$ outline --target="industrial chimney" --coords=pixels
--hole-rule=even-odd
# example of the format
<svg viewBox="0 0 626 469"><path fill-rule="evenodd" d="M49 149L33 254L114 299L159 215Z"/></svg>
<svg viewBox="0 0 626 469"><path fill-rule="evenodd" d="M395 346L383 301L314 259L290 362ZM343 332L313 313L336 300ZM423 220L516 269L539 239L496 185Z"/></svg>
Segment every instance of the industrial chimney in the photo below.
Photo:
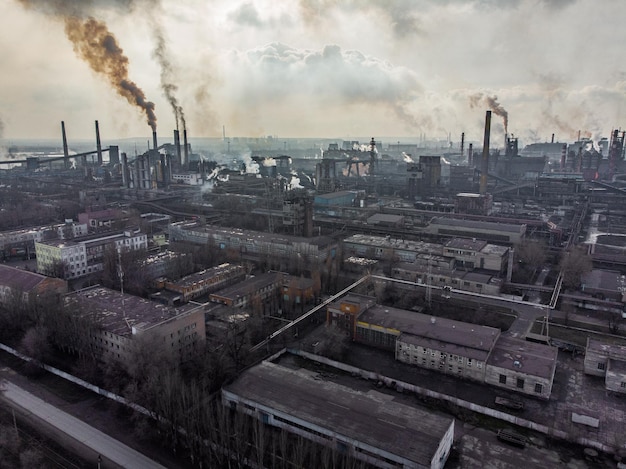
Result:
<svg viewBox="0 0 626 469"><path fill-rule="evenodd" d="M183 164L188 166L189 162L189 153L187 136L187 132L186 127L183 131L183 135L184 153L184 160Z"/></svg>
<svg viewBox="0 0 626 469"><path fill-rule="evenodd" d="M176 151L177 163L180 166L182 166L181 156L180 135L179 130L174 130L174 143Z"/></svg>
<svg viewBox="0 0 626 469"><path fill-rule="evenodd" d="M487 193L487 182L489 162L489 153L490 133L491 115L491 111L486 111L484 134L483 150L481 164L481 170L479 194L483 195Z"/></svg>
<svg viewBox="0 0 626 469"><path fill-rule="evenodd" d="M468 150L468 167L473 167L473 144L471 143L469 143Z"/></svg>
<svg viewBox="0 0 626 469"><path fill-rule="evenodd" d="M153 148L156 152L158 147L157 140L157 132L155 131L152 132L153 142Z"/></svg>
<svg viewBox="0 0 626 469"><path fill-rule="evenodd" d="M98 166L101 166L103 162L102 154L101 139L100 141L99 125L97 119L95 122L96 139L97 151L97 158Z"/></svg>
<svg viewBox="0 0 626 469"><path fill-rule="evenodd" d="M69 155L68 146L65 127L64 121L61 122L62 132L63 149L64 157L64 164L66 169L70 168L69 167Z"/></svg>
<svg viewBox="0 0 626 469"><path fill-rule="evenodd" d="M461 159L463 159L464 155L464 154L465 134L462 131L461 138L460 150L461 154Z"/></svg>

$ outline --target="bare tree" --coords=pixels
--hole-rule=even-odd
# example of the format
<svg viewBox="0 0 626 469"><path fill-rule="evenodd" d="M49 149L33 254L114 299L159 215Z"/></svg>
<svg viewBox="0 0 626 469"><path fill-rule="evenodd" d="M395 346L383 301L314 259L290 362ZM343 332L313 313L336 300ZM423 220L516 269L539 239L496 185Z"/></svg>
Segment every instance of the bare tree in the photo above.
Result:
<svg viewBox="0 0 626 469"><path fill-rule="evenodd" d="M563 274L563 287L570 289L577 289L581 284L581 280L583 275L591 271L593 267L591 256L587 253L585 249L580 247L576 247L571 250L564 252L561 258L560 264L560 268Z"/></svg>

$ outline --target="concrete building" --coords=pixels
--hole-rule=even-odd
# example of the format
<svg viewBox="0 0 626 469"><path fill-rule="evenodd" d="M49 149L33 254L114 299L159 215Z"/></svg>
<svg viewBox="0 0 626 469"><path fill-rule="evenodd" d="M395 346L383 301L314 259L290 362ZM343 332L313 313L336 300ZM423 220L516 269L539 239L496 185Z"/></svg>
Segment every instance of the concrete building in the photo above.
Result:
<svg viewBox="0 0 626 469"><path fill-rule="evenodd" d="M337 243L329 237L321 236L308 238L275 234L248 230L232 229L213 226L204 226L197 223L181 222L169 225L170 242L183 242L206 245L211 244L221 250L229 250L241 259L259 262L270 260L275 263L286 264L292 259L297 259L311 266L324 261L329 257L334 258L338 247Z"/></svg>
<svg viewBox="0 0 626 469"><path fill-rule="evenodd" d="M345 331L354 341L393 351L397 361L500 387L543 399L549 399L552 390L558 349L550 346L502 336L499 329L442 318L411 311L377 305L374 298L355 294L349 294L327 306L327 323L334 325Z"/></svg>
<svg viewBox="0 0 626 469"><path fill-rule="evenodd" d="M90 232L96 232L103 229L107 230L113 228L114 223L123 220L126 216L121 210L117 209L103 209L105 210L90 211L78 214L78 220L80 224L86 224Z"/></svg>
<svg viewBox="0 0 626 469"><path fill-rule="evenodd" d="M256 307L268 313L277 307L277 303L278 295L282 288L286 274L279 272L269 272L249 278L232 286L220 290L210 295L211 302L221 303L231 307L245 308L249 306Z"/></svg>
<svg viewBox="0 0 626 469"><path fill-rule="evenodd" d="M105 251L108 246L112 246L117 251L123 251L147 249L147 236L137 230L127 230L99 235L95 235L69 240L60 240L36 242L35 247L37 258L37 271L45 275L56 276L66 279L76 278L96 272L102 271Z"/></svg>
<svg viewBox="0 0 626 469"><path fill-rule="evenodd" d="M584 365L584 372L590 375L604 377L605 381L605 386L607 390L619 393L626 394L626 346L620 345L606 344L588 337L585 354Z"/></svg>
<svg viewBox="0 0 626 469"><path fill-rule="evenodd" d="M428 226L424 231L429 234L446 237L459 237L483 239L489 241L508 244L519 244L524 238L526 231L526 224L510 224L468 220L457 218L433 218Z"/></svg>
<svg viewBox="0 0 626 469"><path fill-rule="evenodd" d="M180 294L181 301L186 302L204 295L226 287L244 279L246 273L244 267L239 265L225 263L184 277L176 281L167 281L164 286L166 290Z"/></svg>
<svg viewBox="0 0 626 469"><path fill-rule="evenodd" d="M500 336L488 359L485 380L487 384L546 399L550 397L556 368L558 351L557 347L552 347L516 338L505 336Z"/></svg>
<svg viewBox="0 0 626 469"><path fill-rule="evenodd" d="M203 308L195 305L185 305L178 307L170 307L135 296L102 287L94 287L66 295L66 302L77 305L81 312L95 320L96 330L91 333L91 343L95 351L105 359L124 361L132 358L132 352L138 341L143 341L150 347L156 347L155 353L169 353L184 362L194 356L205 339L205 321Z"/></svg>
<svg viewBox="0 0 626 469"><path fill-rule="evenodd" d="M291 369L265 361L243 372L234 383L222 388L222 400L224 405L257 418L268 425L280 428L338 450L380 468L421 468L442 469L449 455L454 435L454 419L439 413L398 402L391 396L372 391L366 393L329 381L316 379L311 372L303 369Z"/></svg>
<svg viewBox="0 0 626 469"><path fill-rule="evenodd" d="M0 303L6 306L10 306L16 300L27 302L46 297L50 295L62 295L67 293L68 287L66 280L49 277L36 273L0 264Z"/></svg>
<svg viewBox="0 0 626 469"><path fill-rule="evenodd" d="M506 272L509 252L509 247L489 243L483 240L472 238L454 238L444 244L443 248L442 255L448 257L453 257L455 260L455 267L469 269L478 269L485 270L502 274Z"/></svg>

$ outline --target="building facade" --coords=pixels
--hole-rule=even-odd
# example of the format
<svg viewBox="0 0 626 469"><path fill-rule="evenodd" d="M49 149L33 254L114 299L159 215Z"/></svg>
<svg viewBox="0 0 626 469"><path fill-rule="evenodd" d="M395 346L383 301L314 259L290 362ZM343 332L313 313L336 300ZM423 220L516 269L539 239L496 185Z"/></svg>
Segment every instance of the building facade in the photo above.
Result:
<svg viewBox="0 0 626 469"><path fill-rule="evenodd" d="M77 305L80 311L94 319L94 328L90 335L93 350L103 358L122 362L132 360L134 350L141 342L154 349L154 354L165 353L181 361L185 361L193 357L200 349L205 340L205 327L204 308L194 305L187 305L172 307L157 303L138 297L102 287L94 287L75 292L66 296L66 303Z"/></svg>

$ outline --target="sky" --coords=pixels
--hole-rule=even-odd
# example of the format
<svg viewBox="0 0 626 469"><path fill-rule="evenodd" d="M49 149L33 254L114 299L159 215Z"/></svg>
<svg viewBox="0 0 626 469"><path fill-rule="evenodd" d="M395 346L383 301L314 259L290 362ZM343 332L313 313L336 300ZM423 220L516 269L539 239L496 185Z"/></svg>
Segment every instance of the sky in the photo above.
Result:
<svg viewBox="0 0 626 469"><path fill-rule="evenodd" d="M345 138L364 136L416 139L459 140L463 131L467 141L482 141L485 110L493 110L492 141L503 141L504 128L527 143L549 141L553 132L557 141L574 141L578 134L596 139L626 125L626 56L622 50L626 40L626 0L130 0L4 0L0 24L0 138L6 140L28 138L60 138L60 121L65 121L69 139L94 138L94 120L98 120L103 139L150 136L153 128L170 136L177 125L195 137L276 136L280 138L311 137Z"/></svg>

